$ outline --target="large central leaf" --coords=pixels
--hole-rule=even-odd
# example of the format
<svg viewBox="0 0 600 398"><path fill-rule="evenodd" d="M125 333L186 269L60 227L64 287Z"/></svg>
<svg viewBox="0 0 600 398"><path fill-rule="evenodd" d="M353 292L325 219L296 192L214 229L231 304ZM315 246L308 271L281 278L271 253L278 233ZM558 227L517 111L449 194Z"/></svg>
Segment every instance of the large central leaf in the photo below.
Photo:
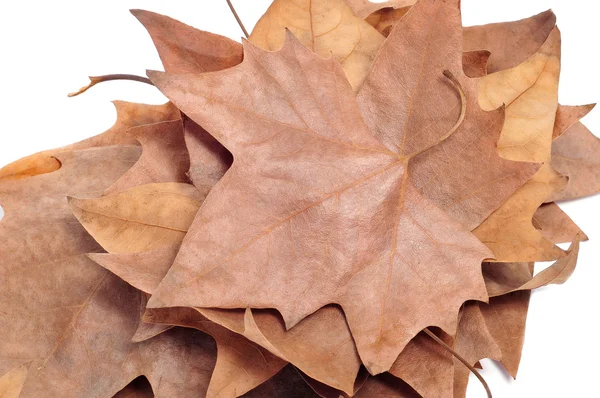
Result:
<svg viewBox="0 0 600 398"><path fill-rule="evenodd" d="M431 129L437 134L397 151L381 143L369 132L351 89L337 61L319 59L289 34L283 49L272 54L245 43L244 63L228 70L208 74L182 75L151 73L152 80L178 107L213 135L234 154L234 165L209 195L189 231L175 263L149 302L150 307L180 306L234 308L276 308L282 313L288 329L324 305L335 303L343 308L363 361L373 374L388 370L406 344L422 329L433 324L451 332L455 330L458 307L467 299L485 300L487 296L481 276L481 260L492 255L473 235L419 194L407 177L409 159L444 139L460 116L460 98L442 73L422 80L421 87L429 94L432 108L450 100L432 128L426 115L405 115L406 137Z"/></svg>

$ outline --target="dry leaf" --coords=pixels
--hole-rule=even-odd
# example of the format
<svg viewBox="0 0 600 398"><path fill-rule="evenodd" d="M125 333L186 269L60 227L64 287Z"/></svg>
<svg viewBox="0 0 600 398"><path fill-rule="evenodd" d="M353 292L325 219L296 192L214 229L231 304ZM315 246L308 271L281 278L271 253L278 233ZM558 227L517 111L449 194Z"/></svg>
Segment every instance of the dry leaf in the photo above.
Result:
<svg viewBox="0 0 600 398"><path fill-rule="evenodd" d="M154 82L189 116L203 126L238 158L225 176L210 193L196 219L202 221L192 227L175 263L151 299L149 306L222 307L226 308L263 307L278 308L290 328L322 306L334 302L343 308L364 363L373 374L387 370L410 339L426 326L437 324L449 330L455 329L455 309L468 298L484 299L479 283L479 262L489 255L472 236L421 197L406 179L405 163L408 158L388 150L370 135L353 100L354 96L335 62L318 59L291 36L281 51L268 54L247 43L244 62L239 67L204 75L172 75L151 73ZM444 283L445 289L432 296L426 293L430 284ZM371 296L359 304L354 297L368 285ZM323 96L312 96L316 87L330 87ZM460 273L451 270L457 255L461 257ZM395 228L402 228L402 236L411 236L411 240L399 239ZM244 207L251 203L261 205L249 211ZM415 270L415 265L427 262L428 267ZM343 220L344 228L330 228ZM304 173L292 172L301 164ZM299 269L292 265L299 262L307 264ZM244 96L230 95L242 89ZM298 76L292 83L286 76ZM364 308L371 308L367 317Z"/></svg>
<svg viewBox="0 0 600 398"><path fill-rule="evenodd" d="M551 163L554 168L561 174L568 177L568 181L563 189L553 193L546 201L557 201L570 200L595 194L600 192L600 139L588 130L581 122L577 122L570 128L552 143L552 158Z"/></svg>
<svg viewBox="0 0 600 398"><path fill-rule="evenodd" d="M489 75L479 81L479 101L483 109L491 110L506 104L506 119L498 144L498 151L502 157L517 161L544 162L537 174L513 195L481 225L473 233L492 250L497 261L505 262L520 261L550 261L564 256L563 252L543 236L532 224L533 215L540 205L565 184L565 180L555 172L549 164L555 115L557 107L558 83L560 68L560 34L556 28L537 53L518 67Z"/></svg>
<svg viewBox="0 0 600 398"><path fill-rule="evenodd" d="M183 120L185 142L190 158L190 168L187 174L194 185L200 192L205 197L215 184L220 180L231 165L233 160L231 153L225 148L201 127L185 116Z"/></svg>
<svg viewBox="0 0 600 398"><path fill-rule="evenodd" d="M288 365L275 376L260 386L253 390L242 396L242 398L270 398L274 397L297 398L315 398L319 397L304 381L300 374L290 365Z"/></svg>
<svg viewBox="0 0 600 398"><path fill-rule="evenodd" d="M186 175L190 165L189 157L184 140L182 123L181 119L130 128L129 134L135 136L142 147L142 154L137 163L120 178L117 182L107 189L104 195L108 195L141 185L162 182L188 182Z"/></svg>
<svg viewBox="0 0 600 398"><path fill-rule="evenodd" d="M454 376L454 367L452 355L443 347L429 336L422 332L413 339L400 354L396 361L389 372L395 376L401 379L413 388L417 392L425 397L434 396L452 396L453 392ZM452 346L452 340L446 334L433 331L448 345Z"/></svg>
<svg viewBox="0 0 600 398"><path fill-rule="evenodd" d="M549 10L534 16L517 21L499 23L468 27L464 27L464 51L481 50L488 50L492 54L489 61L489 72L492 73L515 67L522 63L535 54L546 40L556 24L556 16Z"/></svg>
<svg viewBox="0 0 600 398"><path fill-rule="evenodd" d="M156 47L166 71L174 73L183 73L206 72L221 70L239 64L242 59L242 49L240 44L222 36L198 30L166 16L142 10L131 10L132 14L141 22L148 31Z"/></svg>
<svg viewBox="0 0 600 398"><path fill-rule="evenodd" d="M497 297L491 298L489 304L480 303L479 306L489 332L500 349L501 354L499 359L510 375L514 378L516 378L521 357L525 334L525 328L531 292L526 290L511 293Z"/></svg>
<svg viewBox="0 0 600 398"><path fill-rule="evenodd" d="M557 110L553 134L553 139L557 138L573 126L589 113L592 109L593 110L596 104L587 104L589 105L573 106L569 106L559 105Z"/></svg>
<svg viewBox="0 0 600 398"><path fill-rule="evenodd" d="M411 6L408 6L399 8L388 7L377 10L373 12L365 18L365 21L371 25L383 35L386 37L388 37L392 29L399 20L410 10Z"/></svg>
<svg viewBox="0 0 600 398"><path fill-rule="evenodd" d="M192 185L177 183L153 183L135 187L119 193L95 199L85 199L69 198L69 203L73 213L85 228L106 251L113 253L123 253L145 251L181 243L203 199L198 191Z"/></svg>
<svg viewBox="0 0 600 398"><path fill-rule="evenodd" d="M589 240L586 234L570 219L568 215L563 212L557 204L553 203L548 203L540 206L533 217L533 224L547 239L556 244L561 243L572 242L579 233L582 241Z"/></svg>
<svg viewBox="0 0 600 398"><path fill-rule="evenodd" d="M489 332L482 314L478 303L467 303L462 310L458 331L456 335L454 348L469 364L474 365L483 358L500 359L501 352L493 337ZM466 390L470 373L469 369L456 359L454 359L454 398L464 398L466 395Z"/></svg>
<svg viewBox="0 0 600 398"><path fill-rule="evenodd" d="M368 72L378 50L386 39L364 20L356 16L344 0L275 0L264 15L257 23L249 39L253 43L263 49L273 51L282 49L288 28L301 43L321 57L326 58L332 56L341 63L343 69L352 87L358 89Z"/></svg>

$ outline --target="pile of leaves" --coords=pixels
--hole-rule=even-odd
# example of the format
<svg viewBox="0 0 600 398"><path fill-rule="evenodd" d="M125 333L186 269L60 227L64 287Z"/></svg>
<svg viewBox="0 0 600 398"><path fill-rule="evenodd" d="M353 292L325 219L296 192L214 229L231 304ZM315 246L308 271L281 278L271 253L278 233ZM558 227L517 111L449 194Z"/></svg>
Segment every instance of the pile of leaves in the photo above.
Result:
<svg viewBox="0 0 600 398"><path fill-rule="evenodd" d="M580 241L587 237L555 203L596 193L600 188L600 141L578 121L594 107L558 105L561 38L551 10L521 21L462 28L459 0L392 1L375 5L365 0L276 0L242 44L147 11L132 11L151 35L167 72L149 72L150 81L171 100L162 106L116 102L118 122L106 132L70 146L34 154L0 169L0 202L6 214L0 222L0 397L349 397L464 397L470 372L475 372L481 358L496 358L514 377L519 366L531 289L564 282L574 270ZM556 261L534 276L534 262ZM93 83L131 77L116 75L91 79ZM567 251L555 244L571 242Z"/></svg>

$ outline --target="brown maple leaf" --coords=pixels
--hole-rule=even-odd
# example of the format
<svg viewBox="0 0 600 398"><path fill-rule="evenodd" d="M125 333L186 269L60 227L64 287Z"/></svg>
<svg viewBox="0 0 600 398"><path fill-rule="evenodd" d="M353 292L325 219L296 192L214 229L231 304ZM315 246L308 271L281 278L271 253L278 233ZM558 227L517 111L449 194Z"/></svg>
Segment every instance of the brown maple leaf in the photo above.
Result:
<svg viewBox="0 0 600 398"><path fill-rule="evenodd" d="M234 154L234 165L208 196L193 225L175 263L151 299L150 306L238 307L275 307L282 313L288 329L325 304L338 303L344 310L364 363L374 374L388 369L406 344L426 326L437 324L451 331L455 327L455 309L468 298L483 299L479 285L479 262L489 254L467 232L419 195L407 178L406 163L412 156L440 142L461 116L459 97L442 79L432 78L431 83L447 95L445 113L446 125L439 122L434 130L438 135L400 151L390 150L373 138L362 120L351 91L337 63L317 58L291 36L281 51L269 54L247 44L241 66L205 75L181 75L150 73L156 85ZM440 281L446 288L432 296L426 292ZM450 269L458 256L462 257L460 276ZM422 1L425 11L436 5ZM457 4L448 7L457 14ZM417 129L420 117L412 121ZM428 267L414 267L428 262Z"/></svg>

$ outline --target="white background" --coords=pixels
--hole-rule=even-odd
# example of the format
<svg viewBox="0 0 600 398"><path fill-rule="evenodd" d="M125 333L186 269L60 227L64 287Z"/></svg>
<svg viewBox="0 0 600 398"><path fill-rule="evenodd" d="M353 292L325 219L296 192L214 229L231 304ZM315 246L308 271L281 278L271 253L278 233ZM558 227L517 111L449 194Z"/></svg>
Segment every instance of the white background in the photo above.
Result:
<svg viewBox="0 0 600 398"><path fill-rule="evenodd" d="M129 12L129 8L142 8L168 15L199 28L239 40L241 33L224 0L122 0L86 1L76 0L2 1L0 14L0 166L37 151L68 144L104 131L114 123L115 113L110 101L115 99L160 104L166 100L152 87L143 84L126 82L106 83L77 98L69 99L65 95L87 83L86 76L113 73L131 73L144 75L146 69L161 69L160 61L145 30ZM563 208L589 236L591 241L582 245L578 269L566 285L549 287L535 292L532 299L523 358L517 381L513 381L490 361L485 361L483 374L490 384L496 398L569 397L600 397L598 382L600 347L596 333L599 325L600 237L599 196L565 204ZM519 19L552 8L557 15L563 38L563 71L561 79L560 100L562 104L585 104L600 100L598 7L596 0L462 0L464 25L470 25ZM268 5L269 0L233 0L249 31ZM595 134L600 134L600 110L596 110L583 121ZM469 390L469 398L484 397L481 388L473 378Z"/></svg>

